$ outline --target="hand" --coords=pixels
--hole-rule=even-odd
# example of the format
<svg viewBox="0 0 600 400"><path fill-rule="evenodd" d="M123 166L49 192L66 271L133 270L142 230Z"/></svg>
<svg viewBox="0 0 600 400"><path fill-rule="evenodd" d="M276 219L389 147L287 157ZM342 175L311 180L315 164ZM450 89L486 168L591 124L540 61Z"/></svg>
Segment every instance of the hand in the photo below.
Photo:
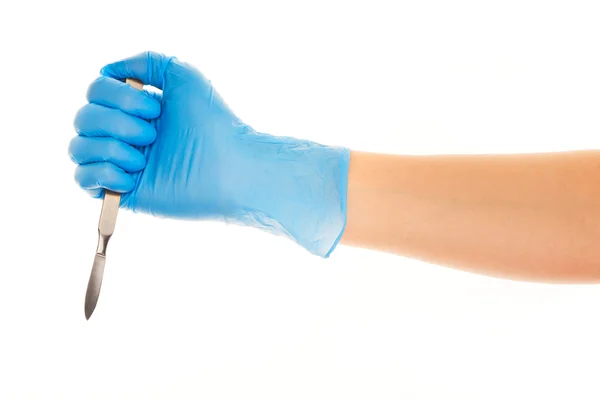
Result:
<svg viewBox="0 0 600 400"><path fill-rule="evenodd" d="M69 154L78 165L75 174L77 183L93 197L102 197L104 188L122 193L122 207L162 217L192 219L217 219L256 227L291 238L314 254L328 256L337 244L345 226L346 214L346 192L349 156L348 149L330 147L291 138L273 136L257 132L237 118L207 79L195 68L174 58L151 52L147 52L106 66L101 71L101 76L90 85L87 94L89 103L78 111L74 124L78 135L70 143ZM125 78L134 78L162 90L162 93L135 90L124 82Z"/></svg>

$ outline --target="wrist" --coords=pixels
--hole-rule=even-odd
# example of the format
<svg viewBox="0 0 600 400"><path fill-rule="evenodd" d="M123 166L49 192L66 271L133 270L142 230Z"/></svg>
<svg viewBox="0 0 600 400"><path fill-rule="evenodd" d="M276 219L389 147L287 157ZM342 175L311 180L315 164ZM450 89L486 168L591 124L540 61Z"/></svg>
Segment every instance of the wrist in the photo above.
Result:
<svg viewBox="0 0 600 400"><path fill-rule="evenodd" d="M327 257L337 245L345 227L349 150L344 148L326 146L308 141L285 137L277 137L250 131L239 136L242 162L238 189L234 201L236 205L233 217L236 222L266 230L275 234L287 236L314 254Z"/></svg>

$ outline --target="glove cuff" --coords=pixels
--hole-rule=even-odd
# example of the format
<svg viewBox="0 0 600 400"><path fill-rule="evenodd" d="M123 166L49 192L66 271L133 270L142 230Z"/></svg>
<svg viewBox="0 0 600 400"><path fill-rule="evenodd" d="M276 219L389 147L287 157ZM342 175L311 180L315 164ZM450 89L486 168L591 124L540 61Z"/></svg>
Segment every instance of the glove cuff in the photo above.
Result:
<svg viewBox="0 0 600 400"><path fill-rule="evenodd" d="M330 256L342 237L346 224L346 213L348 174L350 151L346 148L326 146L313 142L286 137L277 137L248 130L240 135L242 152L252 176L248 176L241 191L244 194L237 203L236 211L232 217L235 222L255 227L279 235L287 236L312 253L325 258Z"/></svg>

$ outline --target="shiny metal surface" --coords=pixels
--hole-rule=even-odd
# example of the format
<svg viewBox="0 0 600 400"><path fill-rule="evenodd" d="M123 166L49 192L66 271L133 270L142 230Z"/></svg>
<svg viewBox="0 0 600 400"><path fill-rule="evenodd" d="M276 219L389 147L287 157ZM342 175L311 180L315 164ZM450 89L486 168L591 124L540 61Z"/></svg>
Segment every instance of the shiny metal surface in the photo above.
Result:
<svg viewBox="0 0 600 400"><path fill-rule="evenodd" d="M105 189L105 192L98 228L98 243L95 258L86 293L85 302L85 315L88 321L96 307L98 300L102 283L106 259L106 251L109 240L114 232L115 225L121 198L120 194ZM143 90L143 85L140 81L133 79L127 79L126 82L138 90Z"/></svg>
<svg viewBox="0 0 600 400"><path fill-rule="evenodd" d="M96 254L94 259L94 263L88 284L85 301L85 313L86 319L89 319L94 311L99 297L104 272L106 256L100 254Z"/></svg>
<svg viewBox="0 0 600 400"><path fill-rule="evenodd" d="M120 203L121 194L106 190L105 192L98 228L98 242L97 249L92 270L88 284L85 300L85 313L86 319L89 319L94 311L98 301L104 272L106 257L106 251L109 240L113 233L116 224L116 220Z"/></svg>

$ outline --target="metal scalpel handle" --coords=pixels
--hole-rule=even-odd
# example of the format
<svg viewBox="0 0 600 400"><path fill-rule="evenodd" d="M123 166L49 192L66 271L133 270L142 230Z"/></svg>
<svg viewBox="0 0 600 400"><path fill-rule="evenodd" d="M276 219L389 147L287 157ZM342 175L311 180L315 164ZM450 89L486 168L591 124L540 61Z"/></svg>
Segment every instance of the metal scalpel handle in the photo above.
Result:
<svg viewBox="0 0 600 400"><path fill-rule="evenodd" d="M120 194L109 190L105 190L101 213L98 228L98 244L92 270L88 284L85 301L85 315L88 321L96 307L99 296L102 283L106 258L106 251L109 240L113 234L121 198ZM127 83L139 90L143 90L143 83L135 79L126 79Z"/></svg>

